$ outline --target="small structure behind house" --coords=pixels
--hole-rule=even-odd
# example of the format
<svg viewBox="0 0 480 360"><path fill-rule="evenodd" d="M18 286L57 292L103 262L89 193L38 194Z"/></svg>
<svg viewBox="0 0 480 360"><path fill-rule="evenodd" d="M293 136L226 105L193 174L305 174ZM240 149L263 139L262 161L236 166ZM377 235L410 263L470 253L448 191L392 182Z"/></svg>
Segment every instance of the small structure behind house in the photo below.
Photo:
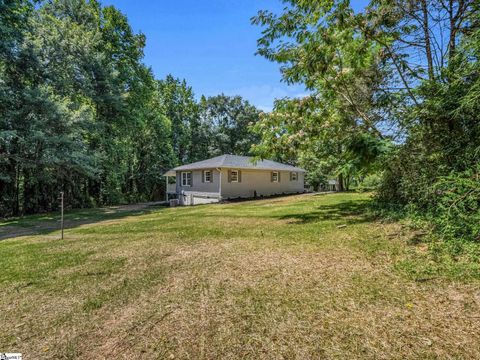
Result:
<svg viewBox="0 0 480 360"><path fill-rule="evenodd" d="M339 191L339 184L337 180L335 179L331 179L327 180L327 190L330 191Z"/></svg>

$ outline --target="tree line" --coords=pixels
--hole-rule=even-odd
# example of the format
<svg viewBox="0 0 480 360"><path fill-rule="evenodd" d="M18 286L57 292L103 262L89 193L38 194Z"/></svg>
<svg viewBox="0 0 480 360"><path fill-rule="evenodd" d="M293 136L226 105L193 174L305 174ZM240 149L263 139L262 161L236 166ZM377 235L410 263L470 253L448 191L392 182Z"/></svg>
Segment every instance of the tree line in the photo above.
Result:
<svg viewBox="0 0 480 360"><path fill-rule="evenodd" d="M163 172L176 165L224 153L249 154L299 165L308 170L308 183L318 186L330 176L336 176L341 189L348 189L352 181L375 184L377 208L425 215L447 237L480 241L480 0L372 0L361 10L354 10L349 0L284 0L285 8L280 14L261 10L251 21L263 28L258 44L258 54L280 64L284 82L303 84L311 94L301 99L277 99L272 112L262 113L241 98L222 95L196 100L192 88L184 81L171 76L158 80L142 61L146 37L133 32L126 17L114 7L87 0L0 0L0 217L55 210L59 191L63 191L70 207L83 207L163 198L164 189Z"/></svg>
<svg viewBox="0 0 480 360"><path fill-rule="evenodd" d="M0 0L0 217L28 214L54 210L58 207L58 194L63 191L69 207L84 207L160 199L165 191L163 173L174 166L224 153L246 155L259 136L248 132L248 126L258 120L259 111L240 97L220 95L196 100L192 88L184 81L170 75L159 81L142 61L146 37L133 31L126 17L113 6L104 7L98 1L76 0L31 1L25 0Z"/></svg>
<svg viewBox="0 0 480 360"><path fill-rule="evenodd" d="M251 21L264 29L258 43L258 54L280 64L283 78L286 82L303 84L312 94L302 99L284 99L277 101L272 112L264 115L253 128L263 140L254 147L259 156L297 161L309 171L309 176L318 183L325 174L337 176L341 188L348 187L349 179L365 179L374 176L377 186L376 207L426 216L448 238L480 241L480 2L476 0L372 0L361 10L354 10L348 0L324 0L316 1L286 0L283 12L260 11Z"/></svg>

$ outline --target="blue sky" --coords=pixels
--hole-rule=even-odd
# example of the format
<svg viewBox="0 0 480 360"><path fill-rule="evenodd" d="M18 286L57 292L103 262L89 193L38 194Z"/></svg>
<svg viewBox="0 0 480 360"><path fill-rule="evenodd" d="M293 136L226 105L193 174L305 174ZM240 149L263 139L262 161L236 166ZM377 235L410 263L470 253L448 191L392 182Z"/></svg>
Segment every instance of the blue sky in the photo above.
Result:
<svg viewBox="0 0 480 360"><path fill-rule="evenodd" d="M240 95L262 110L271 110L274 98L301 96L307 93L302 85L289 86L282 82L278 64L272 63L260 56L255 56L256 41L260 35L261 27L250 25L250 18L261 9L280 11L284 5L278 0L103 0L104 5L113 5L122 11L128 18L131 25L135 31L144 33L147 38L144 63L152 68L157 78L163 78L170 73L176 77L185 78L198 98L202 95L211 96L223 93L230 95Z"/></svg>

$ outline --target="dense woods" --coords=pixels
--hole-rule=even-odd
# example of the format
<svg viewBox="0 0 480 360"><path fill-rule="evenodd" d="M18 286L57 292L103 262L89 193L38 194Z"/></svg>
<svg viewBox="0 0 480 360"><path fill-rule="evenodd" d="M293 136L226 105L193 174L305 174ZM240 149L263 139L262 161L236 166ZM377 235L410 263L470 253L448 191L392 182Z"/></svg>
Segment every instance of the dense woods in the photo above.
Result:
<svg viewBox="0 0 480 360"><path fill-rule="evenodd" d="M265 115L253 128L263 139L254 149L259 155L298 160L319 183L324 174L336 175L342 188L347 188L352 177L360 182L368 180L377 186L376 208L404 212L425 217L447 238L480 241L480 8L480 2L475 0L371 0L364 9L355 11L347 0L312 1L286 0L284 12L279 14L261 10L251 21L263 28L262 36L258 41L258 53L268 59L280 63L284 81L304 84L312 95L302 99L284 99L276 102L274 111Z"/></svg>
<svg viewBox="0 0 480 360"><path fill-rule="evenodd" d="M98 1L72 0L35 1L19 0L0 0L0 216L28 214L57 209L59 192L63 190L69 207L85 207L162 198L164 189L163 172L173 166L223 152L247 154L254 136L245 136L248 124L258 119L258 110L239 97L218 96L197 101L192 90L185 81L169 76L162 80L155 79L151 70L142 63L145 36L133 32L125 16L114 7L102 7Z"/></svg>
<svg viewBox="0 0 480 360"><path fill-rule="evenodd" d="M355 11L348 0L320 1L285 0L283 13L277 14L263 9L251 21L263 29L258 44L258 54L280 64L284 82L303 84L311 94L301 99L277 99L272 112L262 113L241 98L222 95L197 98L188 83L171 75L159 81L142 61L146 37L132 30L125 16L112 6L104 7L97 1L77 0L30 1L26 0L1 0L0 8L0 217L56 210L59 191L64 191L70 207L83 207L163 198L164 188L163 172L176 165L227 153L270 158L304 167L308 170L308 182L316 188L332 176L337 177L340 190L349 189L352 184L376 190L376 210L418 214L429 220L447 238L480 240L480 27L480 1L473 0L371 0L365 8Z"/></svg>

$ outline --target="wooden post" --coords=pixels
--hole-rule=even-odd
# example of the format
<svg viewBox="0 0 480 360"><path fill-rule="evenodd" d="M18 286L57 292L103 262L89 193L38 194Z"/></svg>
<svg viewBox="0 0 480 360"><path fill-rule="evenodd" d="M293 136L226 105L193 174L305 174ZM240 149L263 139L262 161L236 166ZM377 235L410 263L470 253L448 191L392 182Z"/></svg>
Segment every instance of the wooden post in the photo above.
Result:
<svg viewBox="0 0 480 360"><path fill-rule="evenodd" d="M168 176L165 176L166 180L165 196L165 200L168 204L168 184L169 184L168 180Z"/></svg>
<svg viewBox="0 0 480 360"><path fill-rule="evenodd" d="M218 189L219 195L219 199L221 202L222 198L222 170L221 168L217 168L217 169L219 172L219 191ZM213 177L213 174L212 175Z"/></svg>
<svg viewBox="0 0 480 360"><path fill-rule="evenodd" d="M61 206L61 238L63 241L64 237L64 193L63 190L60 194Z"/></svg>

